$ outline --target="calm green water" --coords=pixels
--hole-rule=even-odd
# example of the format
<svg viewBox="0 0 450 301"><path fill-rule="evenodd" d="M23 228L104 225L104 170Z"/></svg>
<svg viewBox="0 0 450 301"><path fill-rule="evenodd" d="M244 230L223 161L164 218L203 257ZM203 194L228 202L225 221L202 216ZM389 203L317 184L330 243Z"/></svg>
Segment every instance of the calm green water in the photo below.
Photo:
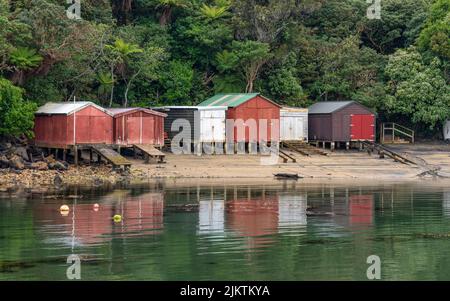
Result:
<svg viewBox="0 0 450 301"><path fill-rule="evenodd" d="M305 185L288 183L253 187L241 185L166 188L162 185L107 191L73 191L62 197L42 197L31 199L10 198L4 195L0 200L0 280L66 280L67 256L77 254L81 259L81 279L86 280L361 280L366 280L367 256L374 254L380 256L382 280L450 280L450 189L412 185L392 185L368 187L349 187L328 185ZM61 214L58 207L66 203L71 209L67 215ZM116 214L123 215L123 221L115 223L111 218ZM98 211L93 207L96 202L100 205ZM69 194L75 194L83 198L75 198Z"/></svg>

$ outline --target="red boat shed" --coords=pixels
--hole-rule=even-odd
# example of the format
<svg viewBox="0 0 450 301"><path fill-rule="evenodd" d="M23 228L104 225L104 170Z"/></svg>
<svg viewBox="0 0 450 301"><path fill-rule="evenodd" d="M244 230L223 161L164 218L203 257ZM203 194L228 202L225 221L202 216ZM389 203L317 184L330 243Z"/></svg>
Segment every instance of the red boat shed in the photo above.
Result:
<svg viewBox="0 0 450 301"><path fill-rule="evenodd" d="M113 118L110 112L91 102L66 102L64 103L48 103L38 109L35 115L35 124L34 128L35 138L35 144L40 147L67 149L74 145L87 144L112 144L113 140L112 126Z"/></svg>
<svg viewBox="0 0 450 301"><path fill-rule="evenodd" d="M115 108L107 110L113 115L114 120L113 125L113 136L114 144L125 146L131 146L139 144L147 144L155 146L164 146L164 119L167 115L166 114L143 108Z"/></svg>
<svg viewBox="0 0 450 301"><path fill-rule="evenodd" d="M281 106L269 99L257 93L236 93L232 94L218 94L202 102L199 106L223 106L228 107L226 114L226 120L234 120L237 125L239 120L244 122L245 130L245 142L255 142L250 140L249 127L250 127L249 120L255 120L257 129L257 142L274 140L275 141L279 141L279 130L280 110ZM238 136L238 130L236 125L234 133L234 142L241 142ZM264 128L264 124L260 124L262 120L267 120L267 131L261 132ZM273 120L277 120L277 124L273 125ZM277 127L273 129L272 127Z"/></svg>
<svg viewBox="0 0 450 301"><path fill-rule="evenodd" d="M331 101L329 102L319 102L309 107L308 120L309 118L309 141L336 142L369 141L375 141L375 114L369 109L355 101Z"/></svg>

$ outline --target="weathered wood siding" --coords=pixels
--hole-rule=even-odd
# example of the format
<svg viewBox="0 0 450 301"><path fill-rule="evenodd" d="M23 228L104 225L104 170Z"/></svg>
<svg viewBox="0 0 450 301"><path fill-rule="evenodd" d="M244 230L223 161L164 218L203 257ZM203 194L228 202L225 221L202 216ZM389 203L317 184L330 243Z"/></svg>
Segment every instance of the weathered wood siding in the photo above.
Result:
<svg viewBox="0 0 450 301"><path fill-rule="evenodd" d="M280 109L280 141L308 141L308 114L307 110Z"/></svg>
<svg viewBox="0 0 450 301"><path fill-rule="evenodd" d="M145 144L151 144L157 146L162 146L164 143L164 128L163 130L164 117L143 111L136 111L126 114L126 113L114 118L114 140L116 144L122 145Z"/></svg>

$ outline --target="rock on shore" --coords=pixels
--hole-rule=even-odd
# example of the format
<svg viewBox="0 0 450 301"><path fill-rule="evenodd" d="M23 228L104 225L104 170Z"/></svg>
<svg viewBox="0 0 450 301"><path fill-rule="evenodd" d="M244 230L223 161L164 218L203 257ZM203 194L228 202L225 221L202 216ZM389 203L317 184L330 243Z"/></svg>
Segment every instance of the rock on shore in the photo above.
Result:
<svg viewBox="0 0 450 301"><path fill-rule="evenodd" d="M65 186L80 185L86 185L99 186L99 183L103 184L114 184L120 181L125 177L119 173L112 170L111 166L102 165L73 167L66 162L55 159L53 155L45 157L40 156L32 159L29 155L31 151L27 146L25 142L20 143L0 142L0 192L14 191L21 189L32 189L36 190L58 189Z"/></svg>
<svg viewBox="0 0 450 301"><path fill-rule="evenodd" d="M119 181L123 180L123 176L118 173L111 170L111 167L103 165L99 166L92 166L70 167L63 171L57 170L53 170L25 169L20 171L9 169L0 169L0 191L13 191L22 188L29 188L34 189L38 188L43 190L47 189L58 188L65 186L81 185L94 186L98 186L98 183L107 184L114 184Z"/></svg>

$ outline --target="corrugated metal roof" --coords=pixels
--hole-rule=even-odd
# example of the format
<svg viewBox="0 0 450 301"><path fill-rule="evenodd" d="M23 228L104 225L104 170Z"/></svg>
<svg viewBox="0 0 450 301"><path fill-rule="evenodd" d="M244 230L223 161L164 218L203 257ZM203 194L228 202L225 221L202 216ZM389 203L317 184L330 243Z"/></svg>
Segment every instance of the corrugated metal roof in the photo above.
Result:
<svg viewBox="0 0 450 301"><path fill-rule="evenodd" d="M35 114L45 114L43 115L52 114L60 114L69 115L73 113L81 110L88 106L93 106L102 111L110 115L112 115L108 111L101 107L91 102L85 101L81 101L77 102L70 102L54 103L50 102L38 108Z"/></svg>
<svg viewBox="0 0 450 301"><path fill-rule="evenodd" d="M137 110L139 108L108 108L107 110L110 112L114 115L128 112Z"/></svg>
<svg viewBox="0 0 450 301"><path fill-rule="evenodd" d="M287 107L285 106L281 108L281 111L290 112L308 112L308 109L307 108L291 107Z"/></svg>
<svg viewBox="0 0 450 301"><path fill-rule="evenodd" d="M201 110L227 110L228 107L226 106L216 106L210 107L202 106L198 105L200 106L163 106L165 107L153 108L156 109L184 109Z"/></svg>
<svg viewBox="0 0 450 301"><path fill-rule="evenodd" d="M144 108L136 107L134 108L111 108L107 109L111 114L113 116L118 116L130 113L141 111L151 114L160 116L165 117L167 117L167 114Z"/></svg>
<svg viewBox="0 0 450 301"><path fill-rule="evenodd" d="M355 101L328 101L326 102L319 102L314 104L308 108L309 114L327 114L332 113L345 107L353 103L355 103Z"/></svg>
<svg viewBox="0 0 450 301"><path fill-rule="evenodd" d="M218 94L210 98L199 104L199 106L219 106L236 107L255 97L259 95L259 93L233 93L229 94Z"/></svg>

